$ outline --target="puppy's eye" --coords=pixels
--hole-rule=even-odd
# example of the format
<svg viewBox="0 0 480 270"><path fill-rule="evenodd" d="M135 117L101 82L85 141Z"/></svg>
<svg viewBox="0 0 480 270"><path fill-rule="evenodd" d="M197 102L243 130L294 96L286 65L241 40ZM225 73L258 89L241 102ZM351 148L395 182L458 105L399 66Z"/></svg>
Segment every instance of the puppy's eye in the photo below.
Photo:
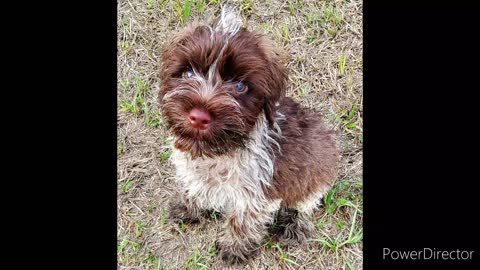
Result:
<svg viewBox="0 0 480 270"><path fill-rule="evenodd" d="M188 78L192 78L194 74L192 70L188 70L184 73L184 77Z"/></svg>
<svg viewBox="0 0 480 270"><path fill-rule="evenodd" d="M235 89L237 93L241 93L245 91L247 87L246 86L243 82L239 82L235 85Z"/></svg>

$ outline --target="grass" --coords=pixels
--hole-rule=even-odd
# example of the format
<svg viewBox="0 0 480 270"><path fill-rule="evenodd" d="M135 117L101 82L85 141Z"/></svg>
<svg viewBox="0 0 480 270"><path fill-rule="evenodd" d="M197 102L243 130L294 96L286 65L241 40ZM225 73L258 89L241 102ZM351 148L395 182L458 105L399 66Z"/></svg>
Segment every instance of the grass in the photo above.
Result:
<svg viewBox="0 0 480 270"><path fill-rule="evenodd" d="M211 243L213 244L210 244L209 249L208 247L207 253L209 257L215 257L216 255L216 248L215 243Z"/></svg>
<svg viewBox="0 0 480 270"><path fill-rule="evenodd" d="M120 245L118 249L118 252L121 253L130 245L133 249L138 249L140 247L140 243L133 241L131 241L127 239L123 239L123 240Z"/></svg>
<svg viewBox="0 0 480 270"><path fill-rule="evenodd" d="M186 222L185 224L183 220L181 220L180 223L180 227L182 232L185 233L187 229L187 227Z"/></svg>
<svg viewBox="0 0 480 270"><path fill-rule="evenodd" d="M328 4L327 5L324 1L323 5L324 17L325 24L332 23L334 27L335 26L339 26L343 19L343 18L342 14L340 10L334 7L334 5L330 3Z"/></svg>
<svg viewBox="0 0 480 270"><path fill-rule="evenodd" d="M120 101L120 103L121 107L120 112L130 112L136 115L140 114L140 113L144 112L144 108L146 107L145 99L145 95L148 91L148 88L147 88L145 83L138 77L135 78L137 83L135 90L133 99L130 101Z"/></svg>
<svg viewBox="0 0 480 270"><path fill-rule="evenodd" d="M253 6L254 5L253 0L243 0L242 10L247 12L252 10Z"/></svg>
<svg viewBox="0 0 480 270"><path fill-rule="evenodd" d="M135 78L134 97L129 101L119 101L120 107L120 112L130 112L136 116L142 114L144 115L147 126L151 128L155 128L159 126L161 122L159 114L157 110L153 110L150 108L151 106L146 100L147 95L151 94L150 89L146 83L141 79L137 76ZM127 79L126 81L122 81L121 86L128 90L130 83Z"/></svg>
<svg viewBox="0 0 480 270"><path fill-rule="evenodd" d="M210 218L211 218L216 221L218 220L219 214L217 211L213 210L212 210L210 214Z"/></svg>
<svg viewBox="0 0 480 270"><path fill-rule="evenodd" d="M136 224L137 226L135 228L135 236L136 238L140 237L142 233L145 228L143 223L141 222L137 222Z"/></svg>
<svg viewBox="0 0 480 270"><path fill-rule="evenodd" d="M352 106L351 110L349 111L347 115L346 120L349 121L353 119L357 112L357 105L359 104L355 103Z"/></svg>
<svg viewBox="0 0 480 270"><path fill-rule="evenodd" d="M342 22L343 18L341 13L339 9L335 8L333 4L329 3L328 5L324 3L323 4L323 11L324 13L323 24L326 28L329 35L334 36L336 35Z"/></svg>
<svg viewBox="0 0 480 270"><path fill-rule="evenodd" d="M134 181L129 181L124 185L123 189L124 193L129 193L131 189L135 183Z"/></svg>
<svg viewBox="0 0 480 270"><path fill-rule="evenodd" d="M286 24L284 24L282 28L283 30L283 37L285 41L289 41L290 40L289 35L289 33L288 28Z"/></svg>
<svg viewBox="0 0 480 270"><path fill-rule="evenodd" d="M166 225L167 223L167 214L165 209L162 209L160 224L162 226Z"/></svg>
<svg viewBox="0 0 480 270"><path fill-rule="evenodd" d="M121 43L121 47L127 54L130 50L130 47L129 42L125 42L127 41Z"/></svg>
<svg viewBox="0 0 480 270"><path fill-rule="evenodd" d="M128 89L130 85L130 81L127 79L125 80L120 81L121 86L125 89Z"/></svg>
<svg viewBox="0 0 480 270"><path fill-rule="evenodd" d="M344 75L345 71L346 60L346 56L345 58L341 53L339 56L339 60L338 61L339 63L339 67L340 75Z"/></svg>
<svg viewBox="0 0 480 270"><path fill-rule="evenodd" d="M288 43L290 39L289 31L288 28L287 24L283 24L281 27L281 30L277 30L274 32L275 36L277 36L278 39L282 40L282 42L284 45Z"/></svg>
<svg viewBox="0 0 480 270"><path fill-rule="evenodd" d="M255 29L270 38L288 53L287 65L290 74L287 95L293 98L303 106L320 112L325 115L326 124L337 131L342 153L337 181L324 198L324 204L315 214L315 234L305 246L284 245L269 236L264 247L246 266L239 266L238 269L362 269L363 221L362 148L363 138L362 63L362 2L358 0L347 1L279 0L258 1L246 0L229 1L239 10L248 29ZM175 194L174 168L169 160L171 155L170 139L156 101L160 83L158 75L163 47L168 39L190 22L212 18L219 13L219 8L227 1L209 0L132 0L118 2L118 48L117 52L118 102L117 187L118 269L226 269L212 244L218 238L223 226L224 219L217 211L209 213L212 219L197 225L175 224L168 218L168 204Z"/></svg>
<svg viewBox="0 0 480 270"><path fill-rule="evenodd" d="M208 246L206 253L207 254L202 255L198 249L195 249L193 253L186 260L184 269L193 270L200 270L209 269L209 263L216 255L216 251L215 253L216 248L214 243L213 243Z"/></svg>
<svg viewBox="0 0 480 270"><path fill-rule="evenodd" d="M300 98L304 98L310 93L311 89L311 87L307 85L302 87L301 87L299 95L300 95Z"/></svg>
<svg viewBox="0 0 480 270"><path fill-rule="evenodd" d="M325 214L330 214L334 212L338 207L347 206L352 207L356 209L361 209L357 205L349 200L344 198L343 196L348 195L352 196L352 193L347 191L346 190L349 184L349 182L345 180L340 182L331 189L330 190L327 194L324 199ZM347 192L341 197L338 195L343 192Z"/></svg>
<svg viewBox="0 0 480 270"><path fill-rule="evenodd" d="M202 15L204 13L206 6L206 1L204 0L197 0L195 3L196 8L200 15Z"/></svg>
<svg viewBox="0 0 480 270"><path fill-rule="evenodd" d="M176 11L179 19L182 24L185 24L189 18L190 18L194 1L192 0L184 0L182 3L180 0L176 0L174 6L174 8Z"/></svg>
<svg viewBox="0 0 480 270"><path fill-rule="evenodd" d="M147 212L148 211L150 213L152 213L154 209L155 209L159 206L157 206L157 202L153 200L148 204Z"/></svg>
<svg viewBox="0 0 480 270"><path fill-rule="evenodd" d="M318 34L325 32L327 33L329 37L335 37L342 27L344 22L343 13L342 15L341 9L337 8L334 3L326 2L322 2L321 7L315 7L308 11L305 15L305 20L307 25L309 26Z"/></svg>
<svg viewBox="0 0 480 270"><path fill-rule="evenodd" d="M124 144L122 143L124 142L118 141L117 144L117 156L118 156L124 152L125 148Z"/></svg>
<svg viewBox="0 0 480 270"><path fill-rule="evenodd" d="M204 264L206 260L206 257L199 254L198 250L195 250L193 254L188 258L185 264L185 269L201 269L201 270L209 268Z"/></svg>
<svg viewBox="0 0 480 270"><path fill-rule="evenodd" d="M125 248L128 244L129 241L127 239L123 239L123 240L119 246L118 248L118 252L121 253L122 253Z"/></svg>
<svg viewBox="0 0 480 270"><path fill-rule="evenodd" d="M354 137L354 139L360 143L363 143L363 131L361 121L362 121L361 114L359 110L360 104L359 100L354 100L348 109L341 109L335 120L335 122L339 123L346 132Z"/></svg>
<svg viewBox="0 0 480 270"><path fill-rule="evenodd" d="M158 256L152 255L154 254L149 254L146 259L147 263L147 269L155 269L159 270L163 268L160 267L162 266L161 261Z"/></svg>
<svg viewBox="0 0 480 270"><path fill-rule="evenodd" d="M289 12L292 17L294 15L294 11L295 11L294 5L292 1L289 1Z"/></svg>
<svg viewBox="0 0 480 270"><path fill-rule="evenodd" d="M346 245L351 244L355 244L363 239L363 228L356 229L355 224L356 226L356 221L357 213L360 211L359 208L355 208L353 219L353 221L348 232L348 235L345 239L343 235L344 230L344 226L341 227L341 232L334 237L326 233L322 230L319 230L324 237L318 239L314 239L311 241L316 241L320 242L327 248L334 252Z"/></svg>
<svg viewBox="0 0 480 270"><path fill-rule="evenodd" d="M154 0L148 0L147 7L148 11L149 10L153 9L154 5Z"/></svg>
<svg viewBox="0 0 480 270"><path fill-rule="evenodd" d="M324 214L316 224L316 228L321 233L320 237L312 240L312 241L321 243L324 250L329 250L334 253L337 252L346 245L354 245L363 240L363 227L359 221L358 223L359 217L363 212L361 194L358 194L351 189L362 188L362 184L360 183L348 180L345 180L340 182L328 192L324 199L324 205L326 209ZM336 215L350 215L353 210L353 216L347 220L340 219L332 220L332 218ZM332 222L335 224L334 229L328 226ZM351 182L357 183L354 186ZM336 233L331 232L336 231Z"/></svg>
<svg viewBox="0 0 480 270"><path fill-rule="evenodd" d="M161 153L160 156L159 156L162 162L165 162L170 158L171 154L171 150L169 147L168 149Z"/></svg>
<svg viewBox="0 0 480 270"><path fill-rule="evenodd" d="M285 264L296 265L294 266L299 266L299 265L296 261L289 257L291 256L281 248L280 245L276 244L272 242L268 241L265 245L266 248L269 249L275 249L278 253L278 260L277 265Z"/></svg>
<svg viewBox="0 0 480 270"><path fill-rule="evenodd" d="M315 226L318 230L322 229L323 228L327 225L327 222L325 221L320 221L316 223Z"/></svg>

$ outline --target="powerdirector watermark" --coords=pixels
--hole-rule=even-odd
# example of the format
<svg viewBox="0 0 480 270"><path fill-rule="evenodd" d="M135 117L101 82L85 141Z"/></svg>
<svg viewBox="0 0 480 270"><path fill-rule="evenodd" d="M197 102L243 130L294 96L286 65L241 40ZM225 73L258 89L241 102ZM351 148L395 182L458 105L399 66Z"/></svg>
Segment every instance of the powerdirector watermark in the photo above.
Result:
<svg viewBox="0 0 480 270"><path fill-rule="evenodd" d="M439 250L435 248L424 248L420 250L395 250L388 248L383 248L383 260L440 260L438 261L454 260L463 261L472 259L474 251L470 250L458 250L460 249L452 250Z"/></svg>

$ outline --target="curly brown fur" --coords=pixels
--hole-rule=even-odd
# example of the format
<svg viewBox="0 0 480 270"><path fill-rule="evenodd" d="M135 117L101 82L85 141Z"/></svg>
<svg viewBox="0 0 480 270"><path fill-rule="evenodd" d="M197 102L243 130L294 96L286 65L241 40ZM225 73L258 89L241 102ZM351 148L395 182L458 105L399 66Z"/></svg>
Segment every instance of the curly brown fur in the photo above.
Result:
<svg viewBox="0 0 480 270"><path fill-rule="evenodd" d="M200 219L205 216L205 211L199 208L194 204L192 204L190 200L184 195L179 195L181 196L175 197L170 201L169 206L169 219L176 223L184 222L187 223L196 223L200 222Z"/></svg>
<svg viewBox="0 0 480 270"><path fill-rule="evenodd" d="M278 121L282 134L280 142L282 154L278 154L276 159L275 170L273 177L273 188L268 189L267 193L272 199L281 198L283 204L290 208L295 208L297 203L303 201L307 200L310 195L320 190L324 191L330 187L331 183L335 176L338 157L338 150L337 150L333 131L327 129L324 125L320 114L303 109L294 101L290 98L283 98L280 102L278 109L279 113L285 116L285 119Z"/></svg>
<svg viewBox="0 0 480 270"><path fill-rule="evenodd" d="M305 244L307 240L312 234L314 230L314 226L308 214L297 211L299 210L283 207L282 207L277 215L275 223L275 228L273 228L272 233L278 235L280 241L293 244Z"/></svg>
<svg viewBox="0 0 480 270"><path fill-rule="evenodd" d="M302 108L290 98L285 98L285 89L288 77L281 55L264 37L242 28L239 19L233 13L224 10L221 17L216 25L191 26L169 43L163 55L162 81L159 96L161 108L174 139L171 161L176 165L176 175L181 188L185 193L186 208L173 207L173 211L185 210L197 218L202 209L213 209L223 213L225 218L224 229L217 243L223 259L228 262L244 262L256 251L267 232L267 224L272 223L276 212L283 206L296 211L284 225L283 239L305 241L313 228L310 218L311 213L318 205L319 199L330 187L335 177L338 153L333 132L325 128L319 114Z"/></svg>
<svg viewBox="0 0 480 270"><path fill-rule="evenodd" d="M258 252L260 245L259 241L253 240L247 240L243 242L237 241L229 241L221 238L220 240L216 242L217 251L219 252L219 256L223 259L222 260L228 264L238 264L245 263L249 257L253 256Z"/></svg>

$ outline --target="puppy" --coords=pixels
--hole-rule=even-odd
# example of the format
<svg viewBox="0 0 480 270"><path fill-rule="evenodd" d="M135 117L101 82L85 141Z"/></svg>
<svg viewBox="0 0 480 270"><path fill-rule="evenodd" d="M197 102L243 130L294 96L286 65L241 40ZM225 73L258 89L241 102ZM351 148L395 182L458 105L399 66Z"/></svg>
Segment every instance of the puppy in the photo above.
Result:
<svg viewBox="0 0 480 270"><path fill-rule="evenodd" d="M161 110L174 139L171 159L176 168L176 176L182 192L171 205L170 215L178 221L198 222L205 210L216 210L225 216L224 228L217 244L222 258L229 263L243 262L257 250L268 231L268 224L279 223L280 240L304 242L314 229L310 216L335 178L338 155L333 132L325 128L319 114L302 108L290 98L284 97L288 79L286 67L280 53L263 37L244 28L240 19L231 9L224 8L219 19L212 25L192 25L182 32L175 35L163 53L159 99Z"/></svg>

